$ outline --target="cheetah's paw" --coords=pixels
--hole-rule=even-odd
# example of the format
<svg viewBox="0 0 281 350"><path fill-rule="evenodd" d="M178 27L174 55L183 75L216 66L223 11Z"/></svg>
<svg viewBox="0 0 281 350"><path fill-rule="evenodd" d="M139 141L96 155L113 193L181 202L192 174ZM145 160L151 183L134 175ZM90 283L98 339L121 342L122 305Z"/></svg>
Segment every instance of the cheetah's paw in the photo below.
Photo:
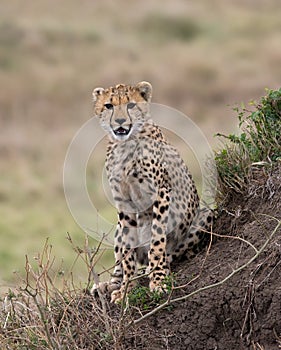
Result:
<svg viewBox="0 0 281 350"><path fill-rule="evenodd" d="M111 302L116 304L121 303L124 297L124 291L123 293L121 289L117 290L116 290L111 293Z"/></svg>
<svg viewBox="0 0 281 350"><path fill-rule="evenodd" d="M116 290L121 286L115 283L105 282L101 282L97 284L94 284L90 292L95 295L98 293L98 290L103 294L111 293Z"/></svg>
<svg viewBox="0 0 281 350"><path fill-rule="evenodd" d="M152 281L154 280L150 281L149 286L151 292L157 292L163 294L161 293L166 293L168 292L168 288L166 284L163 283L163 281Z"/></svg>

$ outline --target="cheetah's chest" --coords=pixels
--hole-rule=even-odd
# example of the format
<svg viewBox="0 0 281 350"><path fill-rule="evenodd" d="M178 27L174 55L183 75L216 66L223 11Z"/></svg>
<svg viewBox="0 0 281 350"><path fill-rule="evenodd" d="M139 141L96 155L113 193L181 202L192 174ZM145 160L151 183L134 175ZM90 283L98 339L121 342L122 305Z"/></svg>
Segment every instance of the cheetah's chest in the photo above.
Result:
<svg viewBox="0 0 281 350"><path fill-rule="evenodd" d="M130 212L134 213L146 211L151 207L156 197L156 192L152 177L149 175L147 167L148 163L147 158L149 157L139 143L137 144L133 142L126 142L115 147L108 156L106 163L107 174L114 200L118 209L126 212Z"/></svg>

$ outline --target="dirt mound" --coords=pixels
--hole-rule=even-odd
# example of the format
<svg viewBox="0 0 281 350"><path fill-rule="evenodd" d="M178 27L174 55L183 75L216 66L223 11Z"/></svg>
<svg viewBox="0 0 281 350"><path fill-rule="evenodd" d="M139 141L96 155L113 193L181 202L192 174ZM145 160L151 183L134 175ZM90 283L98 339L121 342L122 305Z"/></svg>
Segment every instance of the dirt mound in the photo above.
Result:
<svg viewBox="0 0 281 350"><path fill-rule="evenodd" d="M111 350L139 349L242 350L246 349L265 350L281 349L281 165L269 175L269 171L259 170L255 172L248 190L248 196L229 195L228 199L215 224L212 237L216 242L189 262L183 262L172 267L176 283L171 295L166 299L161 295L155 295L142 285L148 281L144 277L140 287L129 295L130 304L123 306L112 304L102 295L94 297L88 293L87 289L76 289L73 284L66 281L62 291L56 288L52 281L52 258L50 258L51 247L45 246L37 268L33 270L27 259L27 274L24 286L18 291L11 291L0 303L0 349L34 349L41 350L54 349L89 350L106 349ZM88 250L85 249L85 261L88 261ZM89 263L89 277L93 271ZM78 249L79 257L84 250ZM225 236L216 238L216 234Z"/></svg>
<svg viewBox="0 0 281 350"><path fill-rule="evenodd" d="M172 308L167 308L149 317L126 336L125 343L126 349L190 349L196 350L217 349L227 350L248 349L262 349L271 350L281 348L281 227L279 226L266 247L259 256L246 267L221 284L197 294L186 300L172 304ZM179 297L190 293L200 288L223 281L233 271L249 261L265 243L268 238L276 228L281 217L281 166L269 176L262 171L257 171L250 189L248 198L233 196L229 200L225 208L219 215L214 228L214 233L230 236L223 238L217 238L216 243L212 245L207 256L203 252L191 261L187 263L182 263L174 267L177 283L181 285L187 284L185 288L178 290L173 297ZM200 276L192 281L193 276Z"/></svg>

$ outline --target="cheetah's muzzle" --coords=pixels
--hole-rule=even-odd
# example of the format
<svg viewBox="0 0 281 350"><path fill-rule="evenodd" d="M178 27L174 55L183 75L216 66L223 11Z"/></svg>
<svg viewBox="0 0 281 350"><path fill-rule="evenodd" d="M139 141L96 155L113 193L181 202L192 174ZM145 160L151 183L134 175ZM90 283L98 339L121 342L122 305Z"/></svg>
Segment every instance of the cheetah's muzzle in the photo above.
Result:
<svg viewBox="0 0 281 350"><path fill-rule="evenodd" d="M121 135L123 136L128 135L131 129L131 124L128 128L118 127L118 128L114 130L114 134L118 136Z"/></svg>

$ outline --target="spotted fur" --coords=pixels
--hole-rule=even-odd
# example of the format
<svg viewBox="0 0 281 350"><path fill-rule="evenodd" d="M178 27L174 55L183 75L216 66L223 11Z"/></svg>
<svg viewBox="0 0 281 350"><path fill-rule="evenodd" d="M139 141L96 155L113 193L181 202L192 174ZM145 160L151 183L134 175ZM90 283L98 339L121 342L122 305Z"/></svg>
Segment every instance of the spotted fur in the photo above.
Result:
<svg viewBox="0 0 281 350"><path fill-rule="evenodd" d="M118 212L118 223L115 235L114 251L116 264L111 281L92 288L108 289L111 293L111 301L118 301L122 299L127 281L137 274L137 263L148 265L151 290L166 290L163 281L168 274L171 261L196 254L209 236L205 231L210 231L213 219L212 212L206 208L200 209L197 191L188 169L176 149L167 142L161 130L151 119L149 109L152 93L152 86L146 82L141 82L134 86L119 85L108 89L96 88L93 93L95 115L99 117L101 126L105 129L109 137L106 161L106 170L113 196Z"/></svg>

